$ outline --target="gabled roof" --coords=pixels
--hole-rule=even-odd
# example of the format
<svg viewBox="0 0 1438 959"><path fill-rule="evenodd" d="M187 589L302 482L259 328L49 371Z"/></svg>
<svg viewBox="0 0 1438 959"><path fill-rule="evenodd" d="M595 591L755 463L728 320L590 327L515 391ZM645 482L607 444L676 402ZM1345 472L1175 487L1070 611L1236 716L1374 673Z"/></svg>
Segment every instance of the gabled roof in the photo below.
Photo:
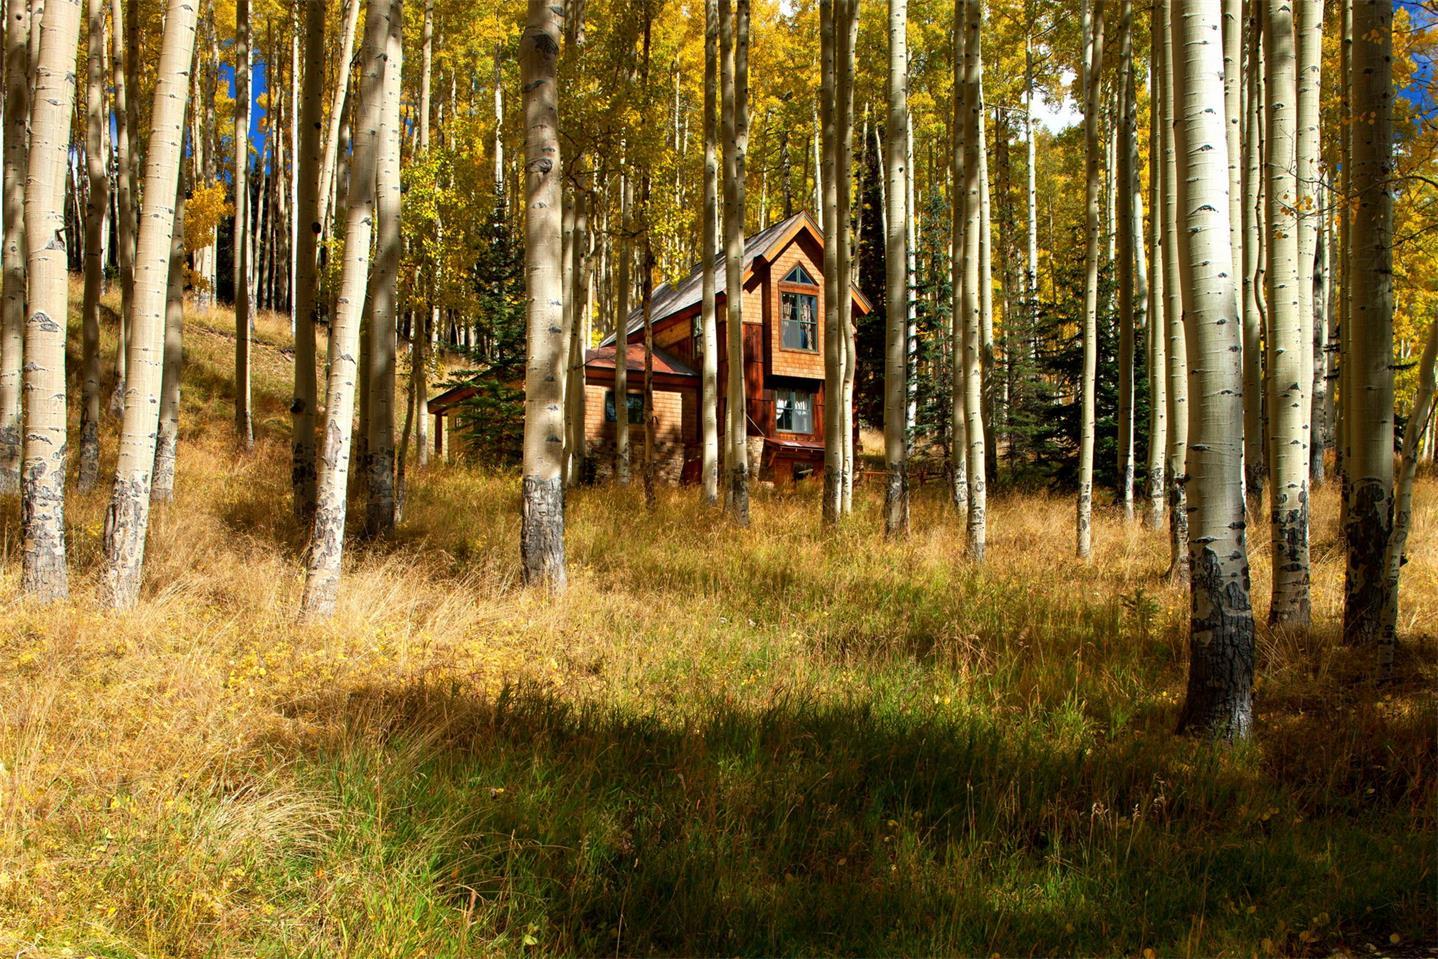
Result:
<svg viewBox="0 0 1438 959"><path fill-rule="evenodd" d="M698 374L694 369L672 354L657 347L653 351L653 369L656 374L698 378ZM585 366L601 369L615 369L616 346L612 342L586 352ZM626 370L634 374L642 374L644 365L644 348L642 343L628 343Z"/></svg>
<svg viewBox="0 0 1438 959"><path fill-rule="evenodd" d="M822 248L823 235L814 219L804 210L745 239L740 282L746 282L752 274L756 260L772 260L802 231L808 231ZM655 323L700 303L702 298L703 262L695 265L685 277L674 283L665 283L654 289L651 300L651 315ZM721 252L715 259L715 298L725 295L726 282L725 255ZM626 336L643 327L642 306L630 312L626 328ZM873 307L857 287L851 288L852 298L866 314ZM615 336L611 334L602 341L601 346L614 344Z"/></svg>

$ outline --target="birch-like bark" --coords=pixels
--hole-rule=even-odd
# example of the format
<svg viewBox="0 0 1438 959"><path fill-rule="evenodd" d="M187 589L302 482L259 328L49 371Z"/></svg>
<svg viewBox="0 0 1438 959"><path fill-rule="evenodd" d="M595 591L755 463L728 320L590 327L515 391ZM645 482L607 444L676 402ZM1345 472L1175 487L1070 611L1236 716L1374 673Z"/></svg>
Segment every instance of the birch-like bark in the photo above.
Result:
<svg viewBox="0 0 1438 959"><path fill-rule="evenodd" d="M0 492L10 493L19 488L22 451L22 390L26 303L25 205L26 195L26 135L30 96L30 74L29 51L30 16L28 0L8 0L4 40L5 62L5 95L3 171L3 251L0 255L0 265L3 269L3 303L0 307Z"/></svg>
<svg viewBox="0 0 1438 959"><path fill-rule="evenodd" d="M1230 238L1230 246L1233 255L1231 276L1235 277L1235 295L1241 297L1241 287L1237 280L1243 265L1242 170L1242 128L1243 100L1242 96L1243 0L1222 0L1221 31L1223 48L1225 141L1227 162ZM1241 308L1241 298L1235 304L1235 315Z"/></svg>
<svg viewBox="0 0 1438 959"><path fill-rule="evenodd" d="M1351 449L1348 473L1346 521L1349 545L1345 577L1344 638L1349 643L1377 646L1380 668L1391 666L1396 642L1391 607L1396 598L1384 573L1383 561L1393 525L1393 469L1394 393L1392 363L1393 319L1392 253L1393 215L1393 167L1392 0L1372 0L1352 5L1351 76L1348 84L1352 158L1349 293L1350 341L1345 363L1348 389L1342 395Z"/></svg>
<svg viewBox="0 0 1438 959"><path fill-rule="evenodd" d="M569 270L570 329L567 341L565 404L566 416L566 485L573 487L581 483L586 457L586 445L584 415L585 403L585 377L584 358L589 339L588 292L589 237L587 192L582 183L582 174L576 174L572 201L572 220Z"/></svg>
<svg viewBox="0 0 1438 959"><path fill-rule="evenodd" d="M1162 152L1162 90L1158 75L1162 65L1162 39L1159 35L1160 17L1151 16L1150 106L1149 119L1150 197L1150 248L1151 271L1148 292L1147 369L1150 400L1147 521L1150 528L1160 529L1164 520L1166 491L1166 455L1169 428L1167 412L1165 285L1169 282L1164 269L1164 246L1173 239L1165 240L1163 231Z"/></svg>
<svg viewBox="0 0 1438 959"><path fill-rule="evenodd" d="M1190 573L1188 511L1185 491L1189 428L1188 371L1184 316L1185 292L1180 281L1179 249L1176 239L1179 232L1178 165L1173 128L1175 117L1173 35L1173 6L1170 0L1158 0L1156 11L1161 20L1161 68L1158 73L1162 88L1163 198L1163 229L1165 237L1173 241L1163 244L1165 307L1168 440L1166 470L1169 496L1170 562L1169 579L1188 583Z"/></svg>
<svg viewBox="0 0 1438 959"><path fill-rule="evenodd" d="M722 77L721 76L725 172L726 324L728 361L727 394L729 453L728 459L729 485L728 509L739 526L749 525L749 478L746 401L744 375L742 269L744 237L744 180L749 121L747 99L749 11L748 0L735 0L731 17L729 0L719 0Z"/></svg>
<svg viewBox="0 0 1438 959"><path fill-rule="evenodd" d="M1298 185L1296 177L1296 91L1293 17L1289 0L1266 0L1264 29L1266 108L1265 112L1267 259L1265 296L1268 314L1266 346L1269 422L1269 460L1272 470L1271 509L1273 591L1268 622L1274 625L1306 626L1310 619L1306 426L1308 414L1308 390L1304 357L1311 349L1302 335L1298 230Z"/></svg>
<svg viewBox="0 0 1438 959"><path fill-rule="evenodd" d="M986 108L983 87L983 66L982 49L980 44L975 47L976 68L979 78L977 101L977 132L979 203L979 261L980 333L981 411L985 441L985 478L997 476L997 446L994 410L996 389L993 308L991 210L989 183ZM983 5L977 4L977 14L982 25Z"/></svg>
<svg viewBox="0 0 1438 959"><path fill-rule="evenodd" d="M887 475L885 503L885 535L891 537L907 535L909 525L909 504L907 470L907 353L909 305L907 179L909 175L907 151L908 101L907 0L888 0L889 61L888 66L888 106L886 136L887 171L886 219L886 328L884 384L884 434Z"/></svg>
<svg viewBox="0 0 1438 959"><path fill-rule="evenodd" d="M632 253L630 244L632 225L630 218L630 185L628 173L620 172L620 226L618 242L618 288L616 300L614 397L616 414L615 427L615 480L620 485L628 485L631 477L629 424L627 410L628 379L627 362L629 311L631 284L630 272Z"/></svg>
<svg viewBox="0 0 1438 959"><path fill-rule="evenodd" d="M825 468L822 514L825 524L836 525L843 511L844 419L841 413L844 377L843 281L840 276L840 225L838 221L837 48L837 0L820 0L821 84L819 105L822 151L817 168L816 185L821 191L819 218L824 235L823 272L825 402L824 420Z"/></svg>
<svg viewBox="0 0 1438 959"><path fill-rule="evenodd" d="M165 355L165 331L173 235L177 217L175 206L184 144L184 126L193 57L197 5L191 0L169 0L158 69L147 154L143 207L135 262L136 272L124 411L114 487L104 526L105 566L101 592L107 604L117 609L131 609L139 598L154 469ZM61 0L49 0L51 12Z"/></svg>
<svg viewBox="0 0 1438 959"><path fill-rule="evenodd" d="M1034 130L1034 112L1033 41L1031 32L1025 32L1025 133L1027 162L1026 183L1027 218L1027 252L1025 286L1024 291L1030 331L1036 328L1038 317L1038 245L1036 171L1036 148ZM1030 7L1027 23L1033 23L1032 11Z"/></svg>
<svg viewBox="0 0 1438 959"><path fill-rule="evenodd" d="M1118 499L1126 520L1134 520L1134 434L1135 332L1142 324L1134 315L1142 309L1135 295L1135 271L1136 247L1142 234L1142 216L1135 225L1134 216L1136 139L1137 135L1132 43L1132 0L1119 0L1119 70L1118 79L1120 108L1117 127L1116 172L1115 192L1122 195L1116 223L1116 263L1119 323L1117 455Z"/></svg>
<svg viewBox="0 0 1438 959"><path fill-rule="evenodd" d="M716 299L716 261L718 249L718 158L717 109L719 58L718 0L705 0L705 64L703 117L704 131L704 187L700 230L703 267L701 295L701 428L702 432L701 487L703 502L710 507L719 505L719 483L718 358Z"/></svg>
<svg viewBox="0 0 1438 959"><path fill-rule="evenodd" d="M980 72L981 13L979 0L965 0L963 29L964 43L963 114L964 129L963 256L963 283L962 296L964 316L963 343L965 427L967 450L968 509L967 542L969 557L978 562L984 561L986 546L986 432L983 411L982 351L983 347L980 249L982 242L980 181L981 121Z"/></svg>
<svg viewBox="0 0 1438 959"><path fill-rule="evenodd" d="M352 58L361 4L361 0L345 0L345 15L340 40L336 86L332 94L323 158L319 171L319 214L317 218L322 227L321 234L326 237L331 235L331 220L334 215L335 182L339 165L342 130L344 124Z"/></svg>
<svg viewBox="0 0 1438 959"><path fill-rule="evenodd" d="M1438 362L1438 318L1430 322L1425 348L1419 365L1417 386L1412 408L1404 431L1401 462L1395 485L1392 529L1384 552L1385 597L1386 603L1381 624L1382 635L1391 635L1393 639L1382 647L1385 652L1381 664L1385 669L1391 666L1392 654L1397 638L1400 573L1406 559L1404 553L1408 535L1411 529L1413 490L1424 440L1432 435L1435 388L1435 366Z"/></svg>
<svg viewBox="0 0 1438 959"><path fill-rule="evenodd" d="M85 271L82 313L82 400L80 414L81 439L78 478L79 490L94 488L99 476L101 397L101 373L99 301L103 291L104 271L102 242L109 199L109 182L103 143L103 133L106 117L104 110L104 49L106 0L87 0L88 34L86 104L86 160L89 186L84 245Z"/></svg>
<svg viewBox="0 0 1438 959"><path fill-rule="evenodd" d="M949 258L952 295L948 338L950 369L950 462L953 504L958 511L967 515L969 494L967 460L968 453L964 347L967 318L964 295L966 273L964 261L966 220L965 209L965 142L967 138L967 126L964 102L966 32L964 28L966 0L954 0L953 32L954 37L951 128L954 141L951 146L949 197L951 214Z"/></svg>
<svg viewBox="0 0 1438 959"><path fill-rule="evenodd" d="M1263 171L1261 163L1263 78L1262 65L1262 0L1251 0L1246 48L1246 110L1247 130L1243 144L1242 209L1241 214L1244 237L1242 252L1244 406L1245 486L1249 515L1261 516L1268 455L1265 440L1265 383L1263 375L1263 317L1260 306L1263 289L1261 270L1263 247Z"/></svg>
<svg viewBox="0 0 1438 959"><path fill-rule="evenodd" d="M520 541L523 581L559 592L566 587L562 469L564 441L562 390L564 367L561 210L562 170L558 132L557 66L562 16L560 8L543 0L529 0L526 25L520 44L521 85L526 121L525 157L527 205L525 256L527 308L527 346L521 535ZM625 361L625 335L620 329L616 367ZM625 419L625 397L616 394L616 418Z"/></svg>
<svg viewBox="0 0 1438 959"><path fill-rule="evenodd" d="M323 62L325 42L325 0L307 0L305 19L305 64L301 110L301 140L296 161L299 172L294 216L303 227L297 232L296 269L294 292L295 337L294 393L291 404L292 430L291 481L293 515L299 523L310 523L315 511L317 464L316 422L318 402L315 331L316 313L319 303L318 249L322 231L320 216L320 183L322 176L321 129L323 122Z"/></svg>
<svg viewBox="0 0 1438 959"><path fill-rule="evenodd" d="M1303 410L1305 451L1311 473L1315 449L1321 471L1322 445L1314 428L1312 409L1315 402L1321 404L1313 387L1315 381L1314 336L1322 336L1322 326L1314 321L1319 314L1320 302L1315 296L1315 284L1318 229L1321 221L1322 199L1318 163L1320 148L1320 91L1322 66L1323 0L1290 0L1294 5L1297 55L1296 98L1296 207L1298 218L1298 257L1299 309L1303 380L1307 402Z"/></svg>
<svg viewBox="0 0 1438 959"><path fill-rule="evenodd" d="M241 445L247 449L253 446L253 427L251 405L251 364L252 324L250 296L250 232L248 171L249 135L251 120L249 0L236 0L236 20L234 85L235 89L234 148L233 286L234 292L236 342L235 363L235 429Z"/></svg>
<svg viewBox="0 0 1438 959"><path fill-rule="evenodd" d="M111 0L112 79L114 88L113 107L115 116L116 176L116 227L121 303L116 361L116 382L110 405L111 414L122 416L128 357L128 340L131 321L134 286L134 263L137 225L133 154L131 146L133 115L127 88L127 78L132 75L130 60L131 48L126 39L123 0Z"/></svg>
<svg viewBox="0 0 1438 959"><path fill-rule="evenodd" d="M855 91L855 53L857 41L859 0L836 0L836 8L841 12L836 33L836 70L838 122L836 148L837 221L840 227L839 280L840 286L837 298L842 337L843 383L839 412L842 419L842 445L843 453L841 513L851 514L853 510L853 486L856 470L856 434L854 414L857 361L857 327L853 320L850 287L857 282L858 260L854 251L855 231L850 228L853 179L853 124ZM860 226L862 222L862 204L859 211Z"/></svg>
<svg viewBox="0 0 1438 959"><path fill-rule="evenodd" d="M174 494L178 442L183 358L183 335L185 268L184 214L186 198L183 173L177 180L174 220L172 229L164 327L164 344L159 416L151 493L151 502L172 502Z"/></svg>
<svg viewBox="0 0 1438 959"><path fill-rule="evenodd" d="M365 530L369 536L386 536L393 530L395 519L395 416L398 283L401 249L401 87L403 56L402 38L403 22L402 0L391 0L386 38L382 112L380 124L376 178L377 242L369 295L367 374L370 402L366 442L367 466Z"/></svg>
<svg viewBox="0 0 1438 959"><path fill-rule="evenodd" d="M1080 452L1076 532L1077 556L1082 559L1090 558L1092 544L1091 519L1092 511L1093 459L1095 441L1095 396L1097 357L1097 330L1102 142L1100 135L1101 86L1100 79L1103 60L1104 32L1104 0L1095 0L1092 13L1091 35L1085 41L1092 55L1085 73L1086 213L1086 240Z"/></svg>
<svg viewBox="0 0 1438 959"><path fill-rule="evenodd" d="M1327 377L1328 369L1326 349L1328 318L1329 285L1331 281L1330 262L1330 246L1323 230L1317 230L1312 289L1312 371L1310 401L1309 479L1311 489L1319 489L1325 482L1325 452L1327 448Z"/></svg>
<svg viewBox="0 0 1438 959"><path fill-rule="evenodd" d="M74 65L80 25L79 0L50 0L40 31L38 57L35 61L24 213L27 288L23 383L24 404L21 479L22 593L46 603L68 596L64 517L64 487L66 460L65 336L69 297L64 231L65 170L75 94Z"/></svg>
<svg viewBox="0 0 1438 959"><path fill-rule="evenodd" d="M344 256L330 339L325 424L318 473L316 503L301 610L302 619L317 619L332 616L338 591L344 543L347 487L359 366L357 360L361 320L369 271L375 204L376 167L378 159L390 0L370 0L361 56L362 60L348 188Z"/></svg>
<svg viewBox="0 0 1438 959"><path fill-rule="evenodd" d="M1222 52L1216 40L1220 26L1215 4L1182 4L1171 24L1177 118L1174 126L1184 229L1178 232L1179 272L1188 329L1188 366L1193 373L1195 402L1190 411L1190 443L1187 463L1192 569L1189 679L1179 729L1212 738L1231 741L1246 738L1251 733L1254 638L1244 517L1241 422L1241 356L1229 218L1228 175L1225 169Z"/></svg>

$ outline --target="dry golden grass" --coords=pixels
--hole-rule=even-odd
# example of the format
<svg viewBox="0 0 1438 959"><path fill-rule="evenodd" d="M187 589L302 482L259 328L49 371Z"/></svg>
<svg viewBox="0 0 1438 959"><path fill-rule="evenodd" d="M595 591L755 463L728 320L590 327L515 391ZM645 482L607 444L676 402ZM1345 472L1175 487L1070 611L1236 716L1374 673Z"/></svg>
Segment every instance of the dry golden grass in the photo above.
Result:
<svg viewBox="0 0 1438 959"><path fill-rule="evenodd" d="M961 528L931 488L920 493L908 542L883 543L874 491L857 492L858 515L837 534L819 529L815 491L759 493L753 530L737 531L697 508L693 490L664 490L652 516L635 490L579 490L569 508L570 592L555 601L517 587L517 478L437 465L415 476L407 516L393 543L349 544L338 612L328 624L297 626L303 533L289 518L286 324L263 316L256 351L255 449L238 450L230 425L231 319L191 315L176 501L153 514L142 605L126 615L98 609L95 592L106 489L68 501L73 600L51 609L19 600L17 504L0 507L0 945L11 955L457 955L534 952L1078 952L1297 953L1434 935L1434 633L1438 588L1438 482L1421 483L1404 577L1399 679L1381 688L1365 682L1366 658L1337 644L1342 572L1332 489L1314 499L1313 630L1261 634L1255 746L1226 755L1169 735L1182 693L1187 594L1164 581L1167 538L1098 510L1092 563L1075 563L1069 498L999 495L991 501L988 565L965 562ZM1267 610L1269 552L1262 528L1251 539L1255 609ZM106 466L114 464L114 424L105 433Z"/></svg>

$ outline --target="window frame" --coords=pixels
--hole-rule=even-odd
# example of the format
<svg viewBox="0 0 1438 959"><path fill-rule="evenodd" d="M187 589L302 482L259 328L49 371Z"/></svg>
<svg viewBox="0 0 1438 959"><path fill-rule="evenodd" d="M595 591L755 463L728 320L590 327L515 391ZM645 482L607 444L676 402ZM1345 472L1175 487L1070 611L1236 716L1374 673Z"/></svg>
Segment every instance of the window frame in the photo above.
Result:
<svg viewBox="0 0 1438 959"><path fill-rule="evenodd" d="M774 404L775 432L793 435L813 435L815 430L815 407L816 395L814 391L796 387L775 387L774 392ZM781 425L781 405L787 401L791 410L797 412L799 405L797 401L801 396L804 401L803 406L807 429L785 428Z"/></svg>
<svg viewBox="0 0 1438 959"><path fill-rule="evenodd" d="M643 425L643 393L626 392L626 406L629 411L629 426ZM617 425L618 420L617 411L616 391L611 387L605 390L604 413L605 422ZM632 404L632 400L638 400L637 408Z"/></svg>
<svg viewBox="0 0 1438 959"><path fill-rule="evenodd" d="M821 288L817 285L800 284L785 280L778 283L779 303L779 349L789 352L812 354L817 354L821 352L820 337L822 326L820 317L821 313ZM785 331L789 321L785 307L785 296L807 296L813 299L813 347L790 346L785 343ZM803 321L797 321L801 326Z"/></svg>

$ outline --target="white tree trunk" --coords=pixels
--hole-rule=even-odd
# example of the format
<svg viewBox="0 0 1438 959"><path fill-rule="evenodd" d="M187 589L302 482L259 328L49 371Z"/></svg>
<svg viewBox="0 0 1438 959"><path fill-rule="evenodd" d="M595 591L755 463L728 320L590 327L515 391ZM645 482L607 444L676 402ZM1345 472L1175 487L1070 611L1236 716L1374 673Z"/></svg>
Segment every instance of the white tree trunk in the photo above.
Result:
<svg viewBox="0 0 1438 959"><path fill-rule="evenodd" d="M1348 549L1345 586L1344 637L1349 643L1377 646L1380 667L1391 666L1396 642L1392 604L1397 598L1384 574L1383 560L1391 534L1393 519L1393 289L1392 285L1393 169L1392 3L1388 0L1353 4L1351 74L1348 83L1352 162L1351 220L1349 234L1349 348L1344 360L1348 387L1342 395L1351 451L1347 464L1347 527Z"/></svg>
<svg viewBox="0 0 1438 959"><path fill-rule="evenodd" d="M1311 350L1302 335L1297 204L1296 155L1296 94L1292 12L1288 0L1267 0L1264 28L1267 104L1265 120L1267 253L1266 296L1268 315L1266 374L1270 432L1271 502L1273 593L1268 621L1274 625L1304 626L1309 622L1308 468L1306 439L1310 374L1306 374L1304 356Z"/></svg>
<svg viewBox="0 0 1438 959"><path fill-rule="evenodd" d="M185 179L183 173L178 179L171 242L166 304L163 365L158 426L151 497L152 502L169 502L173 500L178 446L183 354L183 325L186 254L184 237Z"/></svg>
<svg viewBox="0 0 1438 959"><path fill-rule="evenodd" d="M906 535L909 527L907 464L907 352L909 307L907 179L909 175L907 151L908 105L907 0L888 0L889 23L888 104L886 135L887 170L886 221L886 328L884 384L884 432L887 475L885 506L885 534L890 537Z"/></svg>
<svg viewBox="0 0 1438 959"><path fill-rule="evenodd" d="M345 0L343 28L340 37L340 51L337 60L337 83L332 95L322 163L319 172L319 213L317 220L321 225L321 236L331 236L331 219L334 215L335 182L339 164L342 130L346 116L346 104L350 75L350 70L361 5L361 0Z"/></svg>
<svg viewBox="0 0 1438 959"><path fill-rule="evenodd" d="M249 448L254 444L251 404L251 361L252 327L250 287L250 230L248 172L249 136L251 117L249 0L237 0L234 79L235 90L234 129L234 161L233 276L236 341L235 366L235 428L242 447Z"/></svg>
<svg viewBox="0 0 1438 959"><path fill-rule="evenodd" d="M726 259L726 303L728 448L726 452L729 477L728 509L738 525L747 526L749 519L749 480L746 401L744 375L742 266L744 239L744 184L748 129L748 53L749 11L748 0L736 0L731 17L729 0L719 0L725 180L724 226Z"/></svg>
<svg viewBox="0 0 1438 959"><path fill-rule="evenodd" d="M26 294L25 204L26 196L26 133L29 114L29 40L30 24L28 0L8 0L5 36L5 95L3 173L3 283L3 304L0 308L0 492L13 492L19 487L22 450L22 391Z"/></svg>
<svg viewBox="0 0 1438 959"><path fill-rule="evenodd" d="M1163 196L1163 233L1170 241L1163 245L1166 302L1165 306L1168 440L1166 470L1169 494L1170 578L1187 583L1190 571L1188 513L1185 489L1189 425L1187 352L1184 318L1185 292L1180 281L1179 247L1176 238L1179 232L1178 163L1173 129L1176 111L1174 78L1176 73L1173 52L1173 7L1170 0L1158 0L1157 11L1162 21L1162 67L1158 72L1162 86Z"/></svg>
<svg viewBox="0 0 1438 959"><path fill-rule="evenodd" d="M963 344L966 469L968 484L967 546L970 557L982 563L986 550L986 432L983 414L983 331L980 251L982 240L982 220L980 155L982 148L980 129L981 113L979 48L981 41L981 13L979 0L965 0L963 30L964 43L963 110L964 135L963 248Z"/></svg>
<svg viewBox="0 0 1438 959"><path fill-rule="evenodd" d="M1226 163L1222 52L1214 39L1219 29L1218 9L1212 4L1182 4L1171 24L1176 110L1175 134L1184 229L1178 232L1179 279L1183 292L1189 369L1193 371L1195 402L1190 409L1188 475L1192 569L1189 680L1180 729L1223 740L1245 739L1251 731L1254 636L1244 518L1241 421L1241 359L1232 258Z"/></svg>
<svg viewBox="0 0 1438 959"><path fill-rule="evenodd" d="M1151 20L1150 102L1149 125L1150 205L1151 214L1150 241L1151 274L1148 301L1148 379L1150 391L1149 455L1148 464L1148 525L1155 530L1161 528L1165 513L1166 479L1165 467L1169 428L1167 412L1165 285L1169 282L1164 269L1165 247L1172 239L1165 240L1163 225L1163 179L1162 85L1159 74L1163 66L1164 25L1156 5Z"/></svg>
<svg viewBox="0 0 1438 959"><path fill-rule="evenodd" d="M1081 390L1081 430L1076 534L1078 558L1090 557L1092 545L1091 520L1092 510L1093 458L1095 442L1095 392L1096 387L1101 167L1101 89L1100 78L1103 60L1104 0L1094 0L1091 34L1084 43L1092 52L1085 74L1087 81L1085 93L1086 193L1086 241L1083 342L1083 364Z"/></svg>
<svg viewBox="0 0 1438 959"><path fill-rule="evenodd" d="M1132 0L1120 0L1119 21L1119 73L1118 78L1120 109L1117 125L1116 175L1115 192L1122 195L1115 226L1119 324L1117 456L1118 498L1126 520L1134 520L1134 441L1135 331L1142 327L1142 301L1135 293L1135 266L1143 229L1141 211L1135 223L1133 200L1138 197L1135 167L1137 132L1132 43Z"/></svg>
<svg viewBox="0 0 1438 959"><path fill-rule="evenodd" d="M28 289L24 341L24 402L21 482L22 592L45 603L68 596L64 518L64 487L66 460L65 336L69 303L64 236L65 165L75 96L74 64L79 33L80 7L78 0L52 0L41 25L38 58L35 62L24 218Z"/></svg>
<svg viewBox="0 0 1438 959"><path fill-rule="evenodd" d="M819 107L821 121L822 149L816 182L821 191L819 217L824 234L823 275L825 402L824 416L825 468L822 514L825 523L832 525L838 522L843 507L844 423L841 411L844 377L844 284L840 276L840 225L838 221L838 174L837 31L837 0L820 0L821 53L821 85Z"/></svg>
<svg viewBox="0 0 1438 959"><path fill-rule="evenodd" d="M108 604L120 610L135 606L140 591L154 467L165 354L165 332L173 233L176 223L175 207L184 141L184 125L195 36L196 6L191 0L169 0L158 70L147 155L143 209L135 264L136 272L124 410L115 481L104 530L105 569L102 592ZM49 0L51 12L61 0Z"/></svg>
<svg viewBox="0 0 1438 959"><path fill-rule="evenodd" d="M353 434L361 318L369 272L375 203L376 168L378 159L390 0L370 0L361 56L362 62L347 202L344 256L330 339L324 433L319 463L316 503L301 613L306 620L332 616L338 591L344 543L347 484Z"/></svg>
<svg viewBox="0 0 1438 959"><path fill-rule="evenodd" d="M1318 163L1320 148L1320 87L1322 66L1323 0L1292 0L1295 6L1297 50L1296 157L1299 277L1299 309L1303 379L1306 394L1304 444L1311 473L1315 449L1321 471L1322 442L1315 432L1312 409L1318 395L1312 386L1315 382L1315 336L1322 337L1321 324L1314 323L1322 305L1314 298L1318 233L1323 205Z"/></svg>
<svg viewBox="0 0 1438 959"><path fill-rule="evenodd" d="M401 0L391 0L385 51L383 98L376 172L377 237L374 268L369 289L368 344L368 391L370 404L366 442L367 468L365 530L369 536L383 536L392 532L395 520L395 442L394 438L399 269L401 250L401 101L403 9Z"/></svg>
<svg viewBox="0 0 1438 959"><path fill-rule="evenodd" d="M559 141L557 71L561 17L557 7L542 0L529 0L526 26L520 46L521 81L526 119L526 243L527 345L521 544L523 581L559 592L566 587L562 469L564 429L562 390L564 367L561 210L562 170ZM616 396L617 417L627 418L624 397ZM624 334L620 331L617 363L624 363Z"/></svg>
<svg viewBox="0 0 1438 959"><path fill-rule="evenodd" d="M701 467L702 501L709 506L718 506L719 500L718 352L716 300L716 261L718 250L718 158L717 109L719 57L718 0L705 0L705 64L703 117L704 131L704 181L700 231L703 263L701 318L702 357L701 414L702 442Z"/></svg>
<svg viewBox="0 0 1438 959"><path fill-rule="evenodd" d="M130 48L126 38L124 11L121 0L111 0L112 75L114 87L113 106L116 130L116 226L121 303L116 361L116 382L110 406L114 415L121 416L126 377L127 347L133 302L136 217L134 162L131 146L133 111L129 104L127 77L131 75Z"/></svg>

